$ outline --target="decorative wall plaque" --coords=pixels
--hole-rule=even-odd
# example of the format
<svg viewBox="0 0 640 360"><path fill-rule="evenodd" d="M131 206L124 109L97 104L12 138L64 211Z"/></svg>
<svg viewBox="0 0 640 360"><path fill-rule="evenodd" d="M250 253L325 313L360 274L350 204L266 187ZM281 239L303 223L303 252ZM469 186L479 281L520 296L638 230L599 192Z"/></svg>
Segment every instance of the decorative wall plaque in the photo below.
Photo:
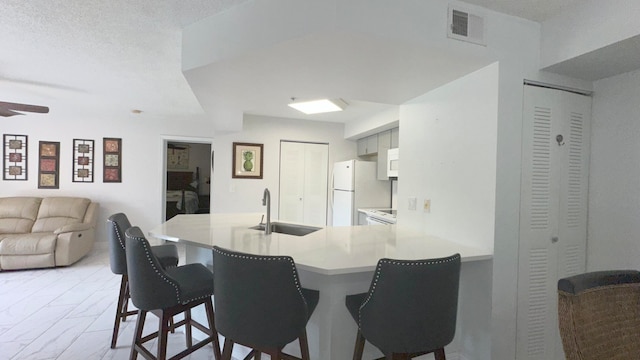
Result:
<svg viewBox="0 0 640 360"><path fill-rule="evenodd" d="M73 182L93 182L94 166L94 140L78 139L73 139L73 172L72 176Z"/></svg>
<svg viewBox="0 0 640 360"><path fill-rule="evenodd" d="M17 135L5 134L3 137L4 154L3 159L3 180L27 180L28 176L27 167L28 154L27 151L28 139L27 135Z"/></svg>
<svg viewBox="0 0 640 360"><path fill-rule="evenodd" d="M121 150L122 143L122 139L118 138L103 138L103 147L104 145L103 154L103 182L117 183L122 182L122 148Z"/></svg>
<svg viewBox="0 0 640 360"><path fill-rule="evenodd" d="M49 189L59 189L59 162L60 142L39 141L39 162L38 167L39 171L38 182L38 188Z"/></svg>

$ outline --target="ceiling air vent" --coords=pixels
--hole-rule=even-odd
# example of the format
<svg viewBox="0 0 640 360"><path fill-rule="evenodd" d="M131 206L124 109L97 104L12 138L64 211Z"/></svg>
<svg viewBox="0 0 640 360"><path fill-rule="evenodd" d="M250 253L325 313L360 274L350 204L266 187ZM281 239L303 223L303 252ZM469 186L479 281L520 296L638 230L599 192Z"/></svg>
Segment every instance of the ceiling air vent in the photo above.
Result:
<svg viewBox="0 0 640 360"><path fill-rule="evenodd" d="M448 16L448 29L447 33L449 38L460 40L482 45L486 45L484 37L484 17L474 14L462 9L449 7Z"/></svg>

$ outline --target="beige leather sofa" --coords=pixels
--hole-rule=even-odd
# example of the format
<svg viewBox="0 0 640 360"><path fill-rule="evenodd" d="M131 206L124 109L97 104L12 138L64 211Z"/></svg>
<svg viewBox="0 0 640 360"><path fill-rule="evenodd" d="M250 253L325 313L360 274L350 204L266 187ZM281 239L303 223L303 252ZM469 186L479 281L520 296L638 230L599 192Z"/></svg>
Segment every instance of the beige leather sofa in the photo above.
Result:
<svg viewBox="0 0 640 360"><path fill-rule="evenodd" d="M8 270L32 268L41 268L70 265L77 261L91 250L95 239L95 228L98 204L86 198L68 197L7 197L0 199L0 270Z"/></svg>

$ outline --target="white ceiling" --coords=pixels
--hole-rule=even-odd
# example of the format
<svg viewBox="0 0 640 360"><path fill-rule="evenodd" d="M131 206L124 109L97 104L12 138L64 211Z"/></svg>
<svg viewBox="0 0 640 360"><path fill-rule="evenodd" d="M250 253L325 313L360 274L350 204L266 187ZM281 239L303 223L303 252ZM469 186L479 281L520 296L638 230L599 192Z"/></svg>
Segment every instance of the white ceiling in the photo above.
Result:
<svg viewBox="0 0 640 360"><path fill-rule="evenodd" d="M142 115L197 117L203 115L202 107L181 72L181 39L183 26L242 3L248 0L42 0L3 0L0 16L0 42L3 46L0 57L0 101L17 102L49 106L53 112L89 117L99 111L101 115L121 117L135 109L143 110ZM541 20L577 0L469 0L468 2L529 19ZM309 87L263 76L260 81L269 83L269 93L290 97L310 92ZM330 121L344 121L346 117L357 117L372 111L379 111L384 105L351 101L350 110L343 113L341 118L323 116L315 118ZM247 113L271 114L266 101L262 101L259 94L251 94L254 107L245 109ZM372 73L371 86L382 87L395 76L402 75L389 72L386 78L381 77L382 72ZM409 87L394 89L399 98L416 90ZM292 117L305 118L296 113L290 113ZM298 69L309 73L314 69Z"/></svg>
<svg viewBox="0 0 640 360"><path fill-rule="evenodd" d="M541 22L557 13L567 7L584 0L464 0L465 2L481 6L498 12L515 16L535 21Z"/></svg>

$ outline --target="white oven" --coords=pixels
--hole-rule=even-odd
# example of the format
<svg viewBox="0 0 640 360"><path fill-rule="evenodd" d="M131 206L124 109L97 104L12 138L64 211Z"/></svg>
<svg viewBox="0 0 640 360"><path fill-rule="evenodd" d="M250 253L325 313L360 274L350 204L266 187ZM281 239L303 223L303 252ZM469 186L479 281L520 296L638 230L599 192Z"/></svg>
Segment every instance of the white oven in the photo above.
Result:
<svg viewBox="0 0 640 360"><path fill-rule="evenodd" d="M396 223L394 222L389 222L385 220L378 218L370 216L368 216L367 215L366 220L367 225L390 225Z"/></svg>
<svg viewBox="0 0 640 360"><path fill-rule="evenodd" d="M396 223L396 211L391 209L367 209L365 210L361 210L366 216L365 220L367 225L391 225Z"/></svg>

